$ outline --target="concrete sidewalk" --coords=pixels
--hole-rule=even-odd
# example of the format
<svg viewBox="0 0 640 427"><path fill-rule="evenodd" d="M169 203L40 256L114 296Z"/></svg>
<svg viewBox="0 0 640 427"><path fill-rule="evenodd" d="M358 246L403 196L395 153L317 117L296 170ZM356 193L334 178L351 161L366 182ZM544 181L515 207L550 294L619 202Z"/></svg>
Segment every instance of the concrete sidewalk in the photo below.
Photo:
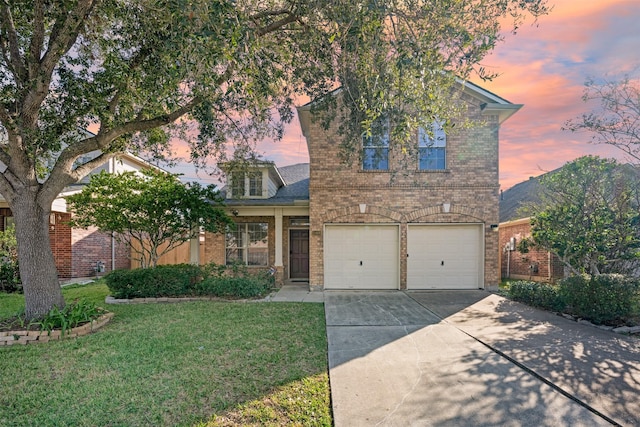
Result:
<svg viewBox="0 0 640 427"><path fill-rule="evenodd" d="M627 426L640 424L640 341L623 337L518 304L484 291L420 292L324 292L329 348L329 365L335 426L404 425L506 426L611 425L610 420Z"/></svg>

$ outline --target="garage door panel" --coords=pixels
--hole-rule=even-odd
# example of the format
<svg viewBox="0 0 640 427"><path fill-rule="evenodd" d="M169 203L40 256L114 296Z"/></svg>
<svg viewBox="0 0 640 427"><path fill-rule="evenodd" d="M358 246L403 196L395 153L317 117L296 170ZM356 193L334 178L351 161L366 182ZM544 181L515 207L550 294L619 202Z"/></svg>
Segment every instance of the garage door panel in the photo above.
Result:
<svg viewBox="0 0 640 427"><path fill-rule="evenodd" d="M407 270L407 289L476 289L482 286L482 225L408 225L407 250L408 255Z"/></svg>
<svg viewBox="0 0 640 427"><path fill-rule="evenodd" d="M325 259L324 268L325 281L324 285L326 289L398 289L399 264L398 225L327 225L325 229L324 244Z"/></svg>

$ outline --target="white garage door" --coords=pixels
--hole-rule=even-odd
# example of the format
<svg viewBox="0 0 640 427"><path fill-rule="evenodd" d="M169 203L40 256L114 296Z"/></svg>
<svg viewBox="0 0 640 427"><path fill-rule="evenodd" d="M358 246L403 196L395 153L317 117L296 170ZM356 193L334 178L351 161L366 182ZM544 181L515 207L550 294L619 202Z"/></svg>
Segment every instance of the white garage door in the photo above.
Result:
<svg viewBox="0 0 640 427"><path fill-rule="evenodd" d="M326 225L324 236L324 288L329 289L398 289L399 277L399 229L397 225Z"/></svg>
<svg viewBox="0 0 640 427"><path fill-rule="evenodd" d="M408 225L407 250L407 289L477 289L483 287L483 246L482 225L452 224L454 225Z"/></svg>

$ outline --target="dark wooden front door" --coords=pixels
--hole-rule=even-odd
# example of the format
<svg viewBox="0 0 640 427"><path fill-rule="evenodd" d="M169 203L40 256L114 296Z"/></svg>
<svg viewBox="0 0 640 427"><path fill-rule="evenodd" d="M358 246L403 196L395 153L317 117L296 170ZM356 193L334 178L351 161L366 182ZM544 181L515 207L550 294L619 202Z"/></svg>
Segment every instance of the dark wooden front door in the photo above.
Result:
<svg viewBox="0 0 640 427"><path fill-rule="evenodd" d="M290 230L290 278L309 278L309 230Z"/></svg>

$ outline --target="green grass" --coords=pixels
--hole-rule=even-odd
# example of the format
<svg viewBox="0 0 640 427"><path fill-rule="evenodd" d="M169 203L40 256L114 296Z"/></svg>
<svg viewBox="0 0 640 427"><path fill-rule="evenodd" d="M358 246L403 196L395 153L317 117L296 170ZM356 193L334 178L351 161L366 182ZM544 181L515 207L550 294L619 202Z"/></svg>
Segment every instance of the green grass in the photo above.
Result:
<svg viewBox="0 0 640 427"><path fill-rule="evenodd" d="M195 302L191 303L107 306L116 315L110 324L96 333L76 339L37 345L1 347L0 352L0 426L113 426L208 425L331 425L324 318L322 304ZM102 303L108 290L100 283L63 289L67 301L80 297ZM22 306L15 296L0 295L1 316L11 315Z"/></svg>

